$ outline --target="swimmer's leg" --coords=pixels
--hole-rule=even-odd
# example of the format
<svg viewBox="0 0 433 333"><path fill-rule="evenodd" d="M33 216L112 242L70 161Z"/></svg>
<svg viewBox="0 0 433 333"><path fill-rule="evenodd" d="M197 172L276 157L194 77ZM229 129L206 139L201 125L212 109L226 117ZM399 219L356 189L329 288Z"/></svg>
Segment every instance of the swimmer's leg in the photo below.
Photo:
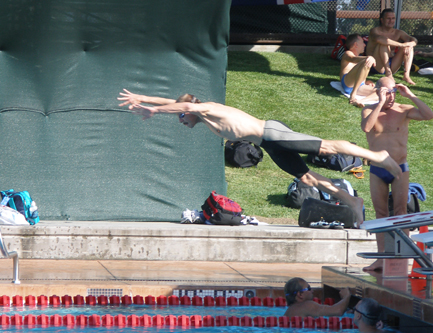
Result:
<svg viewBox="0 0 433 333"><path fill-rule="evenodd" d="M350 143L351 142L340 140L322 140L322 141L319 153L321 155L330 155L338 153L350 155L359 157L364 158L373 162L377 165L382 167L389 171L394 177L399 178L402 172L400 167L389 155L387 151L372 151Z"/></svg>

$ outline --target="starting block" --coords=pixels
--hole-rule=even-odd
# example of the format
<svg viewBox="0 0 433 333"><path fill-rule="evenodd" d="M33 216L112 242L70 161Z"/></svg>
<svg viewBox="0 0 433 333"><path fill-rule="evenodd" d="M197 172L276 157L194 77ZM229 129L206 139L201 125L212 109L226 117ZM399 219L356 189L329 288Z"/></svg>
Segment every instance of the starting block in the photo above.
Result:
<svg viewBox="0 0 433 333"><path fill-rule="evenodd" d="M416 228L433 224L433 211L427 212L423 212L384 218L367 221L361 224L360 228L372 233L385 233L385 252L379 253L357 253L357 256L367 259L413 259L417 261L421 268L417 269L417 272L426 275L433 275L433 263L429 255L427 255L416 245L414 241L420 241L429 246L433 246L433 232L425 233L412 236L411 240L402 229Z"/></svg>

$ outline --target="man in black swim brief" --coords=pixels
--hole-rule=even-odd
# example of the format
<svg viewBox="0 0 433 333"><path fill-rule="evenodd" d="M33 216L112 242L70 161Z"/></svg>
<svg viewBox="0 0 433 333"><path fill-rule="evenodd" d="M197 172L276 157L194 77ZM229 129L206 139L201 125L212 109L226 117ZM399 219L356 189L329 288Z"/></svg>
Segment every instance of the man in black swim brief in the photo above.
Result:
<svg viewBox="0 0 433 333"><path fill-rule="evenodd" d="M379 150L386 149L392 158L399 163L402 170L402 174L399 179L395 179L379 166L372 162L370 172L370 188L371 198L377 218L384 218L389 216L389 208L388 204L390 187L392 192L394 216L407 214L407 205L409 185L409 169L407 163L407 150L409 127L409 122L413 120L421 121L433 119L433 110L412 93L409 88L401 84L396 84L392 78L382 77L376 84L379 103L374 105L365 107L362 111L362 118L361 127L366 134L370 150ZM385 234L376 233L378 252L385 252ZM364 270L381 270L383 266L383 259L379 259ZM395 103L397 90L402 97L407 98L415 105Z"/></svg>

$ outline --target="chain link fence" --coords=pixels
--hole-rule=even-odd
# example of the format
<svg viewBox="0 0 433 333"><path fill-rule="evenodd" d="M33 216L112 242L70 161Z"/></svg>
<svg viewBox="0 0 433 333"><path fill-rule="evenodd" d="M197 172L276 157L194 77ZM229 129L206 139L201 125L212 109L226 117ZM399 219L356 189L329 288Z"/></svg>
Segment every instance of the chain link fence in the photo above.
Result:
<svg viewBox="0 0 433 333"><path fill-rule="evenodd" d="M276 43L324 44L335 42L335 36L340 34L347 35L354 33L358 33L366 36L372 28L378 25L380 11L384 8L392 8L397 14L399 28L411 35L416 36L422 45L433 45L432 33L433 29L433 0L402 0L402 6L398 0L333 0L321 2L285 5L237 6L231 6L231 43L247 43L255 41L265 43Z"/></svg>

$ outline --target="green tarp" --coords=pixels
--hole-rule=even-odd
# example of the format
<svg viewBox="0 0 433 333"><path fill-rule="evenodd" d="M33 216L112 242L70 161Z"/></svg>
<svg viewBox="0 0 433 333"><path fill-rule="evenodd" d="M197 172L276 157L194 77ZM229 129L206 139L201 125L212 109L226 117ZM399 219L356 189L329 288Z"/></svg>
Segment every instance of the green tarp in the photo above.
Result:
<svg viewBox="0 0 433 333"><path fill-rule="evenodd" d="M158 115L144 122L137 116L118 106L117 95L124 88L136 93L174 98L184 93L192 93L202 100L224 103L228 45L230 1L196 0L170 1L128 0L69 1L53 0L2 0L0 6L0 189L28 190L37 204L42 219L156 221L178 221L184 208L198 209L212 190L225 194L226 188L224 173L223 141L200 124L191 130L180 124L175 116Z"/></svg>

